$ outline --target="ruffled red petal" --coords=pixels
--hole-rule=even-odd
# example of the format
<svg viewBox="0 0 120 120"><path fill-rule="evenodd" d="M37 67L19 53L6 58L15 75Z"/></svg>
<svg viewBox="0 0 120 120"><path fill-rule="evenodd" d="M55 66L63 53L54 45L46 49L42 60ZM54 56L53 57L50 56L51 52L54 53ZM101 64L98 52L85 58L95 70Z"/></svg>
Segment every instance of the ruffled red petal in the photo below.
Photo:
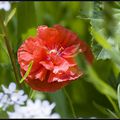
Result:
<svg viewBox="0 0 120 120"><path fill-rule="evenodd" d="M49 77L48 82L50 82L50 83L55 81L60 82L68 81L75 80L84 74L83 73L77 66L73 66L75 67L70 67L66 72L56 73L58 74L51 73Z"/></svg>

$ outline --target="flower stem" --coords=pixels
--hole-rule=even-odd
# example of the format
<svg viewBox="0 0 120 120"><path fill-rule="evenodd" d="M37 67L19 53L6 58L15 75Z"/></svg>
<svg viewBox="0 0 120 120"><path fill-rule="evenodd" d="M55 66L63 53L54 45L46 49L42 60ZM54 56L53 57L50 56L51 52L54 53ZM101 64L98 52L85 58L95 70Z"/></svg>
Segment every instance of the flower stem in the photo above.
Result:
<svg viewBox="0 0 120 120"><path fill-rule="evenodd" d="M74 118L77 118L77 116L76 116L74 108L71 100L70 97L65 88L63 88L65 94L69 102L72 113Z"/></svg>
<svg viewBox="0 0 120 120"><path fill-rule="evenodd" d="M15 75L16 81L19 87L21 88L21 86L19 82L19 78L17 66L15 60L15 59L12 48L11 47L9 42L10 40L9 41L6 27L3 22L1 15L0 16L0 23L3 34L3 38L5 42L7 48L10 58L13 68L14 73Z"/></svg>

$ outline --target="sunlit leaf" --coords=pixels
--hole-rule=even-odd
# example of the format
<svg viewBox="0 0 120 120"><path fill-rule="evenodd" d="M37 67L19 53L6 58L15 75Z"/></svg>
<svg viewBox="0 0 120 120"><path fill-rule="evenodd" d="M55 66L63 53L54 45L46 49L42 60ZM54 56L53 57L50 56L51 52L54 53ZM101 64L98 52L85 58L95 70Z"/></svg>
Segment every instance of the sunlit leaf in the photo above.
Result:
<svg viewBox="0 0 120 120"><path fill-rule="evenodd" d="M7 26L7 25L12 18L16 12L16 8L14 8L10 13L7 18L6 18L4 22L5 26Z"/></svg>
<svg viewBox="0 0 120 120"><path fill-rule="evenodd" d="M95 38L95 39L99 44L105 48L105 49L110 50L112 49L112 46L108 43L104 37L94 30L94 28L91 28L91 32Z"/></svg>

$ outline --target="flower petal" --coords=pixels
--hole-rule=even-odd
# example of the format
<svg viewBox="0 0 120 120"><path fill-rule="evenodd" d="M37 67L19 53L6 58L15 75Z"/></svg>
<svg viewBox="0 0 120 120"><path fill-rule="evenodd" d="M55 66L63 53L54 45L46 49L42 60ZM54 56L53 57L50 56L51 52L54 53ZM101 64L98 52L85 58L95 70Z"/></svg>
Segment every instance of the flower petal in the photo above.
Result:
<svg viewBox="0 0 120 120"><path fill-rule="evenodd" d="M11 82L8 89L12 92L14 92L16 89L16 84L12 82L12 84Z"/></svg>
<svg viewBox="0 0 120 120"><path fill-rule="evenodd" d="M79 52L84 54L86 58L86 60L90 63L92 63L94 58L94 57L90 48L84 41L80 41L80 47Z"/></svg>
<svg viewBox="0 0 120 120"><path fill-rule="evenodd" d="M53 73L57 74L56 73L64 71L64 72L68 70L69 66L69 63L63 58L55 54L50 54L50 56L51 60L54 65L53 72Z"/></svg>
<svg viewBox="0 0 120 120"><path fill-rule="evenodd" d="M38 79L42 81L45 79L47 72L47 70L46 69L42 67L43 68L39 69L39 71L33 74L35 74L35 79Z"/></svg>
<svg viewBox="0 0 120 120"><path fill-rule="evenodd" d="M47 70L52 70L54 66L52 62L53 61L44 60L46 61L40 61L39 63L44 66Z"/></svg>
<svg viewBox="0 0 120 120"><path fill-rule="evenodd" d="M50 82L50 83L55 81L59 82L68 81L75 80L84 74L83 73L83 72L79 70L77 66L73 66L75 67L70 67L67 72L62 72L57 74L51 73L49 77L48 82Z"/></svg>
<svg viewBox="0 0 120 120"><path fill-rule="evenodd" d="M61 54L62 57L66 58L71 57L76 54L77 54L77 53L79 49L79 44L77 45L73 45L69 47L66 48Z"/></svg>
<svg viewBox="0 0 120 120"><path fill-rule="evenodd" d="M32 89L40 91L49 92L54 92L60 89L70 83L70 81L67 81L58 83L57 81L55 82L48 83L48 81L47 80L43 81L37 80L39 79L35 79L33 80L30 79L25 81L32 87Z"/></svg>
<svg viewBox="0 0 120 120"><path fill-rule="evenodd" d="M57 43L58 45L59 39L59 32L54 28L49 28L46 26L39 26L38 29L38 37L42 39L44 44L48 47L52 49L53 48L54 48Z"/></svg>
<svg viewBox="0 0 120 120"><path fill-rule="evenodd" d="M63 39L59 41L63 41L61 43L63 47L66 47L64 48L71 46L71 45L75 45L79 44L79 42L77 34L67 29L60 25L54 25L54 29L55 28L59 31L60 35L60 38Z"/></svg>

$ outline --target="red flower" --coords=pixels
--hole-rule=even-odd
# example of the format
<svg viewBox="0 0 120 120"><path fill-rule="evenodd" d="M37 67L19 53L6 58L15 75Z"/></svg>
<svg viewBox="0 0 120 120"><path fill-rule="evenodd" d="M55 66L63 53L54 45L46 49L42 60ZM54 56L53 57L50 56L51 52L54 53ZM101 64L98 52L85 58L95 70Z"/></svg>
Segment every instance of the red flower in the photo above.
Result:
<svg viewBox="0 0 120 120"><path fill-rule="evenodd" d="M70 83L71 81L76 79L83 75L83 72L79 69L75 60L75 55L79 52L83 53L88 61L89 62L91 63L93 59L93 56L90 49L86 43L78 38L76 34L65 28L59 25L55 25L54 27L49 28L46 26L39 26L37 30L37 34L35 38L31 37L26 40L20 47L18 50L18 61L20 65L21 71L21 75L23 76L28 69L28 64L29 66L30 61L33 61L33 65L30 73L26 79L25 81L34 89L40 91L53 92L57 90Z"/></svg>

